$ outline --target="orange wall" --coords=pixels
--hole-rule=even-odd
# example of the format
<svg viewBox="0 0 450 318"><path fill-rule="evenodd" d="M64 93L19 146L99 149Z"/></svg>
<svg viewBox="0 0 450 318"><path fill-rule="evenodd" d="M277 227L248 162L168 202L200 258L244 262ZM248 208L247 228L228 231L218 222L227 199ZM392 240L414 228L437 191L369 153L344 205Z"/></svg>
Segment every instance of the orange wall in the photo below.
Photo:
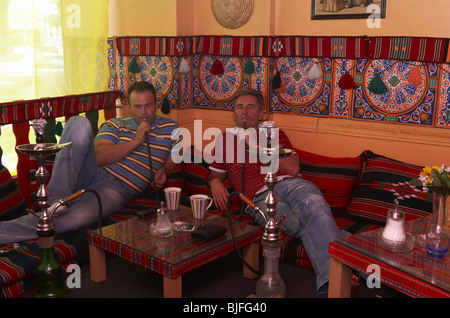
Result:
<svg viewBox="0 0 450 318"><path fill-rule="evenodd" d="M255 0L252 15L248 22L239 29L230 30L221 26L216 22L212 13L210 0L110 0L110 36L127 36L225 35L336 35L353 36L360 35L383 36L405 36L450 37L450 20L447 16L450 9L450 2L446 0L387 0L386 18L381 20L381 28L375 29L368 28L364 19L344 20L311 20L311 0ZM345 119L336 119L280 114L271 114L270 118L286 130L294 145L308 151L331 156L355 156L367 149L401 160L422 165L443 164L450 164L450 129L428 128L356 121ZM172 110L169 117L178 120L181 126L188 127L193 133L193 120L202 119L203 130L210 127L223 129L234 125L229 111L194 109ZM208 144L210 140L205 140L204 145Z"/></svg>
<svg viewBox="0 0 450 318"><path fill-rule="evenodd" d="M386 0L386 18L381 20L381 28L368 28L365 19L331 20L311 20L311 0L282 0L277 2L276 22L276 31L277 35L338 35L355 36L359 35L380 36L414 36L437 37L449 37L450 33L450 21L449 17L450 7L450 2L447 0Z"/></svg>

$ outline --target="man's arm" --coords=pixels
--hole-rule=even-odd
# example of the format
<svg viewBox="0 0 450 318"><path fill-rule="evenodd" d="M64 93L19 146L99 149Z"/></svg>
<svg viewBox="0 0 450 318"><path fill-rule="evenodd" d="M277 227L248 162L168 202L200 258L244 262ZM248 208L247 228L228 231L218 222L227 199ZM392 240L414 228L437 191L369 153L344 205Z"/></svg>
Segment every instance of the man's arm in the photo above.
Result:
<svg viewBox="0 0 450 318"><path fill-rule="evenodd" d="M229 195L228 191L225 186L223 182L228 174L215 171L211 170L209 175L208 182L211 188L211 192L213 197L214 203L219 209L226 210L227 202Z"/></svg>
<svg viewBox="0 0 450 318"><path fill-rule="evenodd" d="M295 176L299 174L300 170L300 163L299 159L296 154L292 154L285 158L279 159L279 171L285 173L289 174L291 176Z"/></svg>
<svg viewBox="0 0 450 318"><path fill-rule="evenodd" d="M124 143L117 144L110 140L104 139L95 139L94 144L97 164L101 166L117 162L123 159L142 143L144 142L145 138L145 133L150 130L150 125L146 122L142 122L137 129L136 135L134 139Z"/></svg>
<svg viewBox="0 0 450 318"><path fill-rule="evenodd" d="M112 141L104 139L96 139L94 143L97 165L101 166L117 162L121 160L130 153L137 147L140 145L135 139L125 143L116 144Z"/></svg>

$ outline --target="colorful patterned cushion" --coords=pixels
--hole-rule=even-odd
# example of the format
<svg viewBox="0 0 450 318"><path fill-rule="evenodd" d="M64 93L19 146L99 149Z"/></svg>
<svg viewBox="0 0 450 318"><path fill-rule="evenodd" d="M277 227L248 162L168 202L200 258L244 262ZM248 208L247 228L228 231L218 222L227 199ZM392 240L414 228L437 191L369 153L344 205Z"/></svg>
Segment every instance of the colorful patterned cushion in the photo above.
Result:
<svg viewBox="0 0 450 318"><path fill-rule="evenodd" d="M201 153L201 151L192 146L190 152L190 162L184 162L185 186L187 196L195 194L203 194L211 196L211 192L208 181L209 175L209 163L214 159L211 157L205 157L206 155ZM230 210L235 211L239 209L241 205L241 201L238 195L232 197L230 204ZM235 191L229 178L225 178L224 184L230 194ZM214 203L209 210L216 210ZM222 213L226 211L221 211L215 213Z"/></svg>
<svg viewBox="0 0 450 318"><path fill-rule="evenodd" d="M300 172L303 178L315 184L323 193L325 199L331 207L333 211L340 211L344 209L350 200L351 194L358 180L362 160L361 156L354 157L348 157L334 158L315 154L298 149L295 149L300 160Z"/></svg>
<svg viewBox="0 0 450 318"><path fill-rule="evenodd" d="M362 154L366 159L365 167L361 177L361 181L354 194L347 208L345 216L348 218L362 220L371 223L380 224L384 224L386 220L388 210L393 208L394 204L394 199L398 198L399 205L405 213L405 220L410 220L419 217L425 216L432 213L431 193L425 193L418 189L412 187L407 183L413 178L417 178L422 170L422 167L402 162L383 156L379 155L367 150Z"/></svg>
<svg viewBox="0 0 450 318"><path fill-rule="evenodd" d="M40 262L40 250L38 240L34 239L14 244L0 245L0 298L6 298L19 297L31 291L35 286L35 281L34 277L38 266ZM55 236L55 254L58 261L64 268L71 264L76 263L80 265L87 263L89 259L88 250L87 233L85 229L58 234Z"/></svg>
<svg viewBox="0 0 450 318"><path fill-rule="evenodd" d="M7 168L0 164L0 221L2 221L14 219L26 213L27 204L16 183L10 174Z"/></svg>

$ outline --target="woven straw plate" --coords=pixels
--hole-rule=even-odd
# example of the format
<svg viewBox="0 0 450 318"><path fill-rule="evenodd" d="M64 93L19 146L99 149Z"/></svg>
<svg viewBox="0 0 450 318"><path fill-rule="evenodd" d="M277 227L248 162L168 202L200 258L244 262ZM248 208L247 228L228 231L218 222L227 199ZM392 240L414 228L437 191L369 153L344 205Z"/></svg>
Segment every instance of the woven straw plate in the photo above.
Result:
<svg viewBox="0 0 450 318"><path fill-rule="evenodd" d="M253 9L254 0L211 0L211 5L214 16L218 23L224 27L230 29L235 29L240 27L246 23L250 17L252 13Z"/></svg>

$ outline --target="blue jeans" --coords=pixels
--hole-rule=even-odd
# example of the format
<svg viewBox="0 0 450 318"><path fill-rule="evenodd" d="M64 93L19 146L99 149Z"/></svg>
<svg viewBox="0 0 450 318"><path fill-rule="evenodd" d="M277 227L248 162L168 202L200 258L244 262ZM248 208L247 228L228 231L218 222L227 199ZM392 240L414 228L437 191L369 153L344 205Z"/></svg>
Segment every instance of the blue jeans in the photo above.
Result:
<svg viewBox="0 0 450 318"><path fill-rule="evenodd" d="M57 153L48 187L50 203L56 202L82 189L88 189L96 191L100 196L102 204L102 217L106 216L116 212L123 208L131 198L123 184L116 178L102 168L97 166L91 124L85 117L72 117L67 123L61 137L60 144L72 141L72 145L64 148ZM68 210L66 214L56 215L53 218L57 233L74 230L95 223L99 216L99 209L97 197L91 192L85 192L82 196L68 203ZM0 222L0 244L16 242L36 238L37 236L36 230L38 218L33 215L26 215L10 221Z"/></svg>
<svg viewBox="0 0 450 318"><path fill-rule="evenodd" d="M331 213L330 207L326 202L321 192L314 184L299 177L282 179L274 186L274 193L278 202L276 207L277 211L275 218L277 221L283 214L287 216L285 221L281 223L281 230L286 234L301 240L304 246L316 274L316 286L318 290L328 282L329 278L330 257L328 251L329 243L337 239L350 235L348 232L339 230ZM254 203L266 212L266 205L264 201L268 192L266 191L254 197ZM249 209L250 215L260 224L265 224L265 222L260 214L253 209Z"/></svg>

